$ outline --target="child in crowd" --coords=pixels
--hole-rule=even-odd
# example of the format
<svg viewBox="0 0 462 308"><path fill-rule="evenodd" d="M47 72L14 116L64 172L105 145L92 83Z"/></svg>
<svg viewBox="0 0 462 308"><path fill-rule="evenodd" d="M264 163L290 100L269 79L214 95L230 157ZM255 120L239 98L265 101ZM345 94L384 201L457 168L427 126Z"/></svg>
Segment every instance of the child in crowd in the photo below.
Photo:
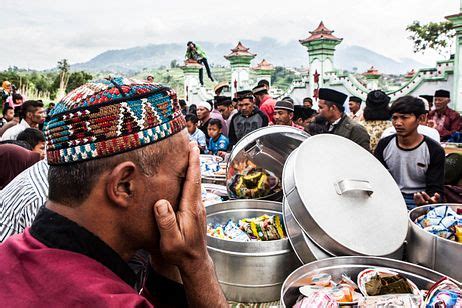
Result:
<svg viewBox="0 0 462 308"><path fill-rule="evenodd" d="M189 137L190 141L196 141L200 149L201 153L207 154L208 153L205 134L199 129L198 128L198 119L196 115L192 114L188 114L185 116L187 131L188 129Z"/></svg>
<svg viewBox="0 0 462 308"><path fill-rule="evenodd" d="M208 148L212 155L218 155L224 157L229 146L229 139L222 134L222 122L218 119L210 119L208 126L209 144Z"/></svg>

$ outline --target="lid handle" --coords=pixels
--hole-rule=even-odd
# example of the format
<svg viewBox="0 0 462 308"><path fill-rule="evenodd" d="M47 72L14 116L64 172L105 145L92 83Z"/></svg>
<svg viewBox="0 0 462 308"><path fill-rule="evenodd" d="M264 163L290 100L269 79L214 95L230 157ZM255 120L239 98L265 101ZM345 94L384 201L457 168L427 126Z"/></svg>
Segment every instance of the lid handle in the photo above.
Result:
<svg viewBox="0 0 462 308"><path fill-rule="evenodd" d="M341 195L345 193L345 192L354 191L362 191L366 192L370 197L374 191L369 181L362 180L348 179L344 179L339 181L334 184L337 194Z"/></svg>

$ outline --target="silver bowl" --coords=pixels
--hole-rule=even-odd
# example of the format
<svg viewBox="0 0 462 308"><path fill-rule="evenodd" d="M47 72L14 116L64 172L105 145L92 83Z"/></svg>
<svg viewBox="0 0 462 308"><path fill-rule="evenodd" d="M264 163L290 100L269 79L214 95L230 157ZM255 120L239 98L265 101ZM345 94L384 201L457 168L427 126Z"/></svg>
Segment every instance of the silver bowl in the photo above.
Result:
<svg viewBox="0 0 462 308"><path fill-rule="evenodd" d="M303 281L308 277L321 273L326 273L332 275L333 280L340 280L342 274L346 274L355 282L358 274L365 269L376 267L383 267L388 268L404 276L414 282L419 289L424 289L428 290L432 285L445 276L445 275L418 265L392 259L377 257L349 256L347 257L335 257L312 262L301 267L288 276L283 285L281 292L281 304L284 307L292 307L300 294L299 287L306 285ZM452 281L461 286L460 282L453 280Z"/></svg>
<svg viewBox="0 0 462 308"><path fill-rule="evenodd" d="M239 302L269 302L278 300L283 281L292 271L300 265L287 238L281 240L267 241L240 242L220 239L208 236L207 241L209 253L214 262L219 281L227 299ZM207 214L207 223L218 223L223 224L232 218L235 222L246 217L257 217L265 214L282 216L281 209L281 203L272 201L254 200L233 200L211 205L206 208Z"/></svg>

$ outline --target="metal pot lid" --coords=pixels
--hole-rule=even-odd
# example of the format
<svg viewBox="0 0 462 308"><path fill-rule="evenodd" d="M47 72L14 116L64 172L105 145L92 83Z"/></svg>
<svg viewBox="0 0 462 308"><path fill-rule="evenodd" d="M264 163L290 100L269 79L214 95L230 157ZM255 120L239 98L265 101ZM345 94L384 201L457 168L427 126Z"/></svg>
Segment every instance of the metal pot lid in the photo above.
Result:
<svg viewBox="0 0 462 308"><path fill-rule="evenodd" d="M399 250L405 240L408 230L407 209L399 188L390 174L374 156L355 143L345 138L330 134L323 134L308 138L288 159L284 168L283 183L284 196L293 215L305 233L325 250L335 255L359 255L382 256L391 254Z"/></svg>
<svg viewBox="0 0 462 308"><path fill-rule="evenodd" d="M271 199L271 194L276 198L280 199L282 190L281 185L282 173L285 161L292 151L296 149L301 143L309 137L307 133L294 127L274 125L258 129L250 133L240 140L234 147L229 157L227 168L226 185L230 198L237 199ZM258 172L264 173L268 179L264 188L249 190L248 194L242 191L237 192L236 188L241 177L245 175L257 175ZM256 177L256 183L261 179Z"/></svg>
<svg viewBox="0 0 462 308"><path fill-rule="evenodd" d="M304 264L312 262L318 260L328 258L333 256L331 255L321 249L317 244L312 241L300 227L294 217L285 199L283 199L282 204L283 221L285 229L291 245L293 248L296 255L300 261Z"/></svg>

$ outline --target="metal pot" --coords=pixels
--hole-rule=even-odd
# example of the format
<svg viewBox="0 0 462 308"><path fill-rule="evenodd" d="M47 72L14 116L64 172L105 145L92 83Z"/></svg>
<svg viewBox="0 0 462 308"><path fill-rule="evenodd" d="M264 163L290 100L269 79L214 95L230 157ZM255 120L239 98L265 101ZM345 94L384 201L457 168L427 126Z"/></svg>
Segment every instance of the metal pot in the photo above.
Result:
<svg viewBox="0 0 462 308"><path fill-rule="evenodd" d="M254 242L239 242L220 239L208 236L207 241L209 253L214 262L219 281L227 299L239 302L269 302L278 300L281 287L284 280L300 263L295 255L287 238L282 240ZM226 223L229 219L238 220L247 217L256 217L264 214L281 215L281 203L277 202L258 200L234 200L212 205L206 208L207 214L207 223Z"/></svg>
<svg viewBox="0 0 462 308"><path fill-rule="evenodd" d="M281 304L285 307L292 307L295 303L299 295L299 287L306 285L302 282L305 278L321 272L331 274L334 280L340 280L342 274L344 273L351 277L355 282L360 271L373 267L384 267L389 268L396 272L401 274L409 279L417 285L421 289L428 289L439 280L445 276L435 271L420 266L405 262L386 258L357 256L350 256L348 257L335 257L313 262L305 265L299 268L289 275L285 281L281 290ZM461 286L460 282L452 280L457 284Z"/></svg>
<svg viewBox="0 0 462 308"><path fill-rule="evenodd" d="M202 176L202 183L206 183L211 184L220 185L224 186L226 183L226 176L227 175L224 174L220 175L210 175ZM226 163L223 162L223 158L219 156L205 154L201 154L200 157L201 162L205 162L209 161L211 162L220 163L220 165L223 165L222 168L226 168Z"/></svg>
<svg viewBox="0 0 462 308"><path fill-rule="evenodd" d="M309 237L300 227L294 217L285 199L284 198L282 204L283 210L284 226L285 226L287 235L296 255L300 261L304 264L312 262L318 260L325 259L334 256L327 252L322 249L319 245L312 241Z"/></svg>
<svg viewBox="0 0 462 308"><path fill-rule="evenodd" d="M309 262L320 257L357 255L374 256L392 256L402 260L402 249L408 230L407 209L398 186L390 174L376 158L357 144L345 138L330 134L324 134L311 137L304 141L287 159L283 171L283 186L284 196L287 201L285 214L289 215L286 226L292 228L286 231L291 238L294 249L302 262ZM318 248L315 253L313 247Z"/></svg>
<svg viewBox="0 0 462 308"><path fill-rule="evenodd" d="M432 204L415 208L409 212L409 222L411 227L409 244L408 245L408 261L436 270L462 282L462 244L439 237L424 230L414 222L417 218L425 213L432 208L440 206L449 206L455 210L457 208L462 208L462 204Z"/></svg>
<svg viewBox="0 0 462 308"><path fill-rule="evenodd" d="M227 190L225 186L221 185L207 183L203 183L202 185L207 192L215 194L221 197L227 197Z"/></svg>
<svg viewBox="0 0 462 308"><path fill-rule="evenodd" d="M277 185L271 189L269 194L258 199L267 200L281 201L283 196L281 186L282 173L285 162L290 153L294 150L305 140L310 136L306 133L296 128L288 126L275 125L258 129L248 134L235 145L229 157L227 168L226 185L228 190L228 194L232 199L233 193L231 187L236 175L240 173L233 167L246 161L250 161L259 168L266 170L268 174L275 177Z"/></svg>

